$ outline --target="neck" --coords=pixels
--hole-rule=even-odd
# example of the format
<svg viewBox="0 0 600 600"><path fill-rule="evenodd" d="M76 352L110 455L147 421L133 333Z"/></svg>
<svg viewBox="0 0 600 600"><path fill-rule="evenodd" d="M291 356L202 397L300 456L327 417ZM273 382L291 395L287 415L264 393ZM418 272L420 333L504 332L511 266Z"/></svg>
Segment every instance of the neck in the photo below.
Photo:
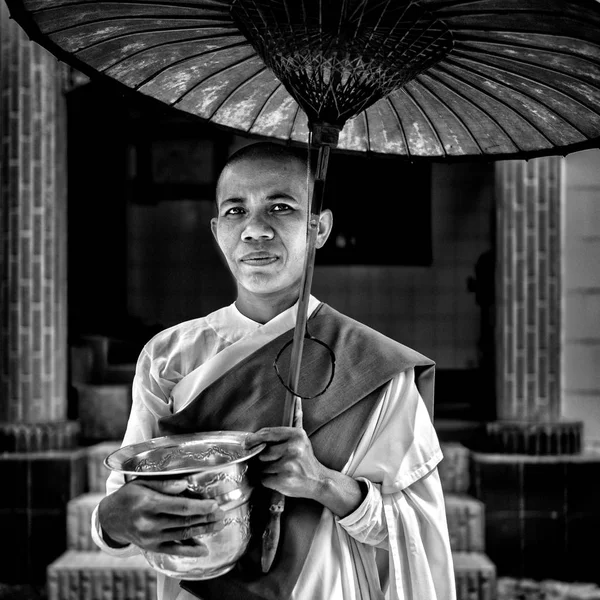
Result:
<svg viewBox="0 0 600 600"><path fill-rule="evenodd" d="M291 307L298 301L298 296L294 295L259 297L247 294L239 293L235 303L238 310L245 316L259 323L264 324Z"/></svg>

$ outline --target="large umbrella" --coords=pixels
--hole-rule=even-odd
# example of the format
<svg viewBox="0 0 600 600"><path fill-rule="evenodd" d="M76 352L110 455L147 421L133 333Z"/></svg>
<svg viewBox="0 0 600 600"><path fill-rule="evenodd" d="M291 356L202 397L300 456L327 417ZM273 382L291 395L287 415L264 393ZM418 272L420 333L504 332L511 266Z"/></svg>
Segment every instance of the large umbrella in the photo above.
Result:
<svg viewBox="0 0 600 600"><path fill-rule="evenodd" d="M598 145L600 134L600 4L593 0L104 0L6 0L13 16L35 41L86 74L102 76L215 124L250 134L294 142L308 142L319 149L315 186L308 224L308 246L287 386L294 391L298 381L306 321L306 311L314 264L314 247L330 148L386 154L416 159L500 158L537 156L568 152ZM274 517L265 540L264 571L269 568L276 545L283 497L273 498ZM288 390L285 423L290 424L297 396Z"/></svg>
<svg viewBox="0 0 600 600"><path fill-rule="evenodd" d="M337 148L420 158L484 157L488 159L567 152L598 144L600 133L600 6L596 0L301 0L6 0L12 15L34 40L87 75L100 74L176 108L237 131L295 142L308 142L308 120L326 116L329 122L352 117L342 130Z"/></svg>

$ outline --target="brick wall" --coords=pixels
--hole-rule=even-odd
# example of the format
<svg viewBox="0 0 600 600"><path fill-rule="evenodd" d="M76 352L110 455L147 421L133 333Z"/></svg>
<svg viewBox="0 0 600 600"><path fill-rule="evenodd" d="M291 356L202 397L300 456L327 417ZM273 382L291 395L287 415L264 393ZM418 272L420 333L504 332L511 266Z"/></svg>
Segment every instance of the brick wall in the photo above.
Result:
<svg viewBox="0 0 600 600"><path fill-rule="evenodd" d="M591 150L570 155L566 159L565 189L566 199L565 222L565 250L563 255L564 287L564 352L563 363L564 375L561 414L567 418L584 421L584 437L587 444L600 446L600 150Z"/></svg>
<svg viewBox="0 0 600 600"><path fill-rule="evenodd" d="M561 350L560 343L561 321L561 285L560 256L562 241L561 218L562 214L561 191L563 166L560 158L552 157L526 161L501 161L496 165L497 188L497 295L497 369L498 418L504 420L540 422L557 420L560 411Z"/></svg>
<svg viewBox="0 0 600 600"><path fill-rule="evenodd" d="M0 8L1 37L0 84L0 113L1 117L0 216L2 247L0 254L0 321L2 360L0 367L0 421L23 422L57 421L66 418L66 205L64 128L66 115L58 62L51 55L29 40L20 28L10 18L3 2Z"/></svg>

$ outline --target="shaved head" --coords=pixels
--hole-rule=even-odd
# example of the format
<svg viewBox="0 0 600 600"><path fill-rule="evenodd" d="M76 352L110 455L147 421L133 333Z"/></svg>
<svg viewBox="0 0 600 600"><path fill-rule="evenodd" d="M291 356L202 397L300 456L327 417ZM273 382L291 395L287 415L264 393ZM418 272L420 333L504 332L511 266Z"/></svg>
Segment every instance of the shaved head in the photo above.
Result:
<svg viewBox="0 0 600 600"><path fill-rule="evenodd" d="M309 156L307 150L302 148L298 148L272 142L258 142L243 147L234 152L228 159L222 170L217 183L217 197L220 185L224 172L242 162L248 161L271 162L294 163L304 171L308 170ZM310 171L310 182L313 182L312 168Z"/></svg>
<svg viewBox="0 0 600 600"><path fill-rule="evenodd" d="M307 160L307 150L275 143L273 142L259 142L253 144L247 145L234 152L229 158L226 163L225 168L242 160L259 160L263 159L278 160L288 160L295 161L306 167Z"/></svg>

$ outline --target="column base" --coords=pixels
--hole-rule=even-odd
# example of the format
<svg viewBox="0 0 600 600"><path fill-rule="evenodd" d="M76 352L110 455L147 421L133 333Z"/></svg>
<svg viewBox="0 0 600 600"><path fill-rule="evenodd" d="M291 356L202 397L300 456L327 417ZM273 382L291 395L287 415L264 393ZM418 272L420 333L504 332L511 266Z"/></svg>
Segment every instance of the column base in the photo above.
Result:
<svg viewBox="0 0 600 600"><path fill-rule="evenodd" d="M68 502L86 491L86 450L82 448L74 450L51 451L36 453L12 453L0 454L0 480L5 484L0 495L0 529L7 544L0 565L0 581L13 584L29 584L44 583L47 565L66 550L67 510Z"/></svg>
<svg viewBox="0 0 600 600"><path fill-rule="evenodd" d="M79 421L62 421L60 422L25 423L0 423L0 452L43 452L51 450L70 450L77 447L80 428Z"/></svg>
<svg viewBox="0 0 600 600"><path fill-rule="evenodd" d="M485 505L485 552L496 566L498 576L547 580L590 582L600 584L600 576L596 554L589 549L590 542L600 526L600 484L600 453L586 452L575 455L553 456L541 456L479 453L474 451L471 456L472 495Z"/></svg>
<svg viewBox="0 0 600 600"><path fill-rule="evenodd" d="M535 422L495 421L486 424L485 440L483 442L481 450L485 452L505 454L523 454L537 456L550 456L571 455L580 453L582 448L583 423L562 421L552 422Z"/></svg>

